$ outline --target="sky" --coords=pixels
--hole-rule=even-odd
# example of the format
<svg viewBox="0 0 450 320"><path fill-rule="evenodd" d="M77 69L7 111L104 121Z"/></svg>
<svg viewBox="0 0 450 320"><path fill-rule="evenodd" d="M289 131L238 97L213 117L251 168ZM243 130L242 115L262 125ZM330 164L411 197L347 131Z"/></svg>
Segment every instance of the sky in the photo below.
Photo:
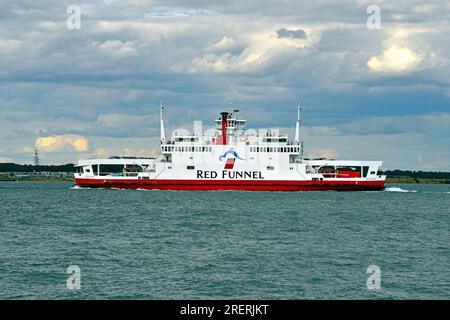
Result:
<svg viewBox="0 0 450 320"><path fill-rule="evenodd" d="M29 0L9 1L1 0L0 5L0 162L33 163L33 148L38 147L42 164L73 163L82 158L116 155L156 155L159 143L159 101L164 101L167 134L178 128L192 128L193 120L201 120L208 127L219 112L232 106L240 109L248 128L277 128L292 135L295 127L296 105L300 101L303 107L303 137L306 155L361 160L384 160L383 168L437 171L450 171L450 0L400 0L390 1L368 0L270 1L266 0L228 1L202 0L164 1L142 0L105 0L101 1ZM374 28L375 15L372 6L380 9L380 28ZM73 6L80 9L79 26Z"/></svg>

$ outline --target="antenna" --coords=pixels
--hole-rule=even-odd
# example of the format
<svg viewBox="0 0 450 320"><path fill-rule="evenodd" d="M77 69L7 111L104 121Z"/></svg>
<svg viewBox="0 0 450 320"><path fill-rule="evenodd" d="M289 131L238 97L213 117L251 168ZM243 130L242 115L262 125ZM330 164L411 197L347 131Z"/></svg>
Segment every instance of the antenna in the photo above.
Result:
<svg viewBox="0 0 450 320"><path fill-rule="evenodd" d="M35 147L34 154L34 166L39 166L39 160L40 162L39 158L38 151L37 147Z"/></svg>
<svg viewBox="0 0 450 320"><path fill-rule="evenodd" d="M165 144L166 141L165 136L164 123L163 118L163 114L164 104L161 100L160 103L160 138L161 144Z"/></svg>

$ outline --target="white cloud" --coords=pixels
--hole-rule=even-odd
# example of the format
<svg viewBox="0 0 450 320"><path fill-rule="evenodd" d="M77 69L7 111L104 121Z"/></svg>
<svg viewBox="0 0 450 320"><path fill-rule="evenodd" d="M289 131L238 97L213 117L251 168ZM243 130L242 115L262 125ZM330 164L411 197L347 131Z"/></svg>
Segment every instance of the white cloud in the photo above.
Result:
<svg viewBox="0 0 450 320"><path fill-rule="evenodd" d="M0 159L0 163L8 163L12 162L12 159L8 157L2 157L1 155Z"/></svg>
<svg viewBox="0 0 450 320"><path fill-rule="evenodd" d="M95 43L94 45L106 52L112 55L126 56L131 55L135 55L137 51L138 42L136 41L129 41L123 42L119 40L107 40L107 41L100 43Z"/></svg>
<svg viewBox="0 0 450 320"><path fill-rule="evenodd" d="M68 151L84 152L88 150L88 140L84 137L77 135L52 135L54 136L40 137L36 138L36 147L41 151L47 152Z"/></svg>
<svg viewBox="0 0 450 320"><path fill-rule="evenodd" d="M204 56L194 58L192 64L188 70L191 73L213 72L214 73L251 73L258 72L270 66L282 62L287 63L299 54L298 50L313 47L320 41L320 32L305 31L304 29L292 29L296 31L301 30L305 34L305 38L299 37L280 37L277 31L276 25L268 25L269 30L253 32L247 32L245 36L241 36L238 40L225 36L211 47L206 48ZM233 53L231 49L237 46L237 40L243 48L239 53ZM214 53L214 51L219 51L219 53Z"/></svg>
<svg viewBox="0 0 450 320"><path fill-rule="evenodd" d="M380 55L371 57L367 63L367 65L371 71L378 72L406 72L411 71L418 70L423 59L420 54L414 52L406 47L402 47L392 46L383 51Z"/></svg>

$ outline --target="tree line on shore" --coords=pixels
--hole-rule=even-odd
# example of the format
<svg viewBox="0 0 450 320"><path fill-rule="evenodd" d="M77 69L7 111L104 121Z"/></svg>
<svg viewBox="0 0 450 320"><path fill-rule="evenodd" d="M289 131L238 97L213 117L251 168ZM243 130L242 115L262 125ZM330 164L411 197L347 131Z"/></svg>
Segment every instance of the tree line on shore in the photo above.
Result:
<svg viewBox="0 0 450 320"><path fill-rule="evenodd" d="M19 164L11 163L0 163L0 172L74 172L74 164L54 165L40 165L36 166L28 164L23 165Z"/></svg>

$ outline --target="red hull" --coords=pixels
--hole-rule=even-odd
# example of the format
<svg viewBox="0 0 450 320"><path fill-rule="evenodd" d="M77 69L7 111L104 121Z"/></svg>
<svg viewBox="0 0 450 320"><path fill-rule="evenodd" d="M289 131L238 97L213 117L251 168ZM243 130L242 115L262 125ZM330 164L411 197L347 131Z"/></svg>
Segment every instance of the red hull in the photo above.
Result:
<svg viewBox="0 0 450 320"><path fill-rule="evenodd" d="M160 180L104 179L75 179L76 184L81 187L85 187L135 189L183 190L237 190L260 191L321 191L325 190L348 191L365 191L380 190L384 189L384 181L296 181L274 180L178 180Z"/></svg>

